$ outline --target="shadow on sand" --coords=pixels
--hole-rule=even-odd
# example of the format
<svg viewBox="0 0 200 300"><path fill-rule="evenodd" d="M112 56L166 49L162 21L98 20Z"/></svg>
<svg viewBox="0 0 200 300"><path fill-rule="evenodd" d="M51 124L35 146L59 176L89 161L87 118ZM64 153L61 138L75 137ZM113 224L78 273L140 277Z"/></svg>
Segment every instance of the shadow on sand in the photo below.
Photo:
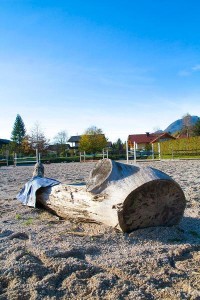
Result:
<svg viewBox="0 0 200 300"><path fill-rule="evenodd" d="M162 226L145 228L136 230L128 234L124 234L124 238L129 240L130 243L135 243L136 240L148 240L157 241L166 244L198 244L200 247L200 219L198 218L187 217L183 217L181 221L178 225L167 227Z"/></svg>

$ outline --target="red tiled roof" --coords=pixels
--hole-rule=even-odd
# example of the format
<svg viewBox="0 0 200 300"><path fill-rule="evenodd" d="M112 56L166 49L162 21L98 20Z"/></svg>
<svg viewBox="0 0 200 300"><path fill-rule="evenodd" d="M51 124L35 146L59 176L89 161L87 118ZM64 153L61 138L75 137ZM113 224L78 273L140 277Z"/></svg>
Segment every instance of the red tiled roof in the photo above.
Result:
<svg viewBox="0 0 200 300"><path fill-rule="evenodd" d="M153 143L163 139L167 139L165 138L170 139L177 139L175 137L166 132L163 133L158 135L152 142Z"/></svg>
<svg viewBox="0 0 200 300"><path fill-rule="evenodd" d="M128 140L128 141L132 143L136 142L138 144L145 144L152 143L156 142L156 141L161 139L168 138L175 139L174 137L169 134L165 132L166 133L162 133L156 134L157 133L141 134L129 135Z"/></svg>
<svg viewBox="0 0 200 300"><path fill-rule="evenodd" d="M132 143L136 142L137 144L144 143L150 143L159 135L153 134L135 134L133 135L129 135L128 140L128 141Z"/></svg>

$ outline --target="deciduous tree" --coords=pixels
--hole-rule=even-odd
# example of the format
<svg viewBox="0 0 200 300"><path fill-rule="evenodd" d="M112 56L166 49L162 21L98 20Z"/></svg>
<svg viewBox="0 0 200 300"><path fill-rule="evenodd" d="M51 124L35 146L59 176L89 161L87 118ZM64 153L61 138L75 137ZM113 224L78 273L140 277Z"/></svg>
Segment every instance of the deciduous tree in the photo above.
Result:
<svg viewBox="0 0 200 300"><path fill-rule="evenodd" d="M186 133L186 134L188 138L191 134L192 128L192 118L190 114L188 113L182 117L183 126L182 133Z"/></svg>
<svg viewBox="0 0 200 300"><path fill-rule="evenodd" d="M58 154L64 155L67 149L66 145L68 138L67 132L65 131L62 131L58 132L56 136L54 138L54 142L57 146L57 150Z"/></svg>
<svg viewBox="0 0 200 300"><path fill-rule="evenodd" d="M81 137L79 149L81 151L85 151L85 152L94 154L103 150L107 145L107 140L104 135L102 129L95 127L97 126L91 126L93 127L89 127Z"/></svg>
<svg viewBox="0 0 200 300"><path fill-rule="evenodd" d="M46 138L44 133L42 129L41 128L40 124L37 121L31 130L31 133L29 138L30 142L31 148L35 150L36 149L38 149L39 152L45 151L47 148L49 144L49 139Z"/></svg>
<svg viewBox="0 0 200 300"><path fill-rule="evenodd" d="M31 154L33 153L33 149L31 147L30 139L29 135L26 135L23 140L22 143L22 147L21 145L22 151L23 153L27 155L27 154Z"/></svg>

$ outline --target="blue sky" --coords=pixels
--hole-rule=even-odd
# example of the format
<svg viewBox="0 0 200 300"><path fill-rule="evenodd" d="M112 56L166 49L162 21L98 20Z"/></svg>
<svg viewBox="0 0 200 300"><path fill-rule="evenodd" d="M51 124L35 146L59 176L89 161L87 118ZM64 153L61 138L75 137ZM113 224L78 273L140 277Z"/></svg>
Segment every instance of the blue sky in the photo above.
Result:
<svg viewBox="0 0 200 300"><path fill-rule="evenodd" d="M151 132L159 128L164 130L169 124L187 113L200 116L200 29L199 25L200 1L190 0L181 1L176 0L53 0L34 1L30 0L0 0L0 129L0 138L10 138L16 115L20 114L25 124L28 134L36 122L39 123L46 136L51 139L60 131L66 130L69 136L83 133L85 129L93 125L102 128L108 139L114 142L120 137L124 142L129 134L143 133L147 131Z"/></svg>

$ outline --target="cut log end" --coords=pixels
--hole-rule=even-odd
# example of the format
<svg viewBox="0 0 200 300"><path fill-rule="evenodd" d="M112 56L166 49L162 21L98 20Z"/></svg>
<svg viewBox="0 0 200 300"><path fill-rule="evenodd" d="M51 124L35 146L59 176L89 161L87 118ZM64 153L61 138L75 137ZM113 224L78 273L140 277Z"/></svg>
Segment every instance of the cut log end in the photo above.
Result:
<svg viewBox="0 0 200 300"><path fill-rule="evenodd" d="M121 229L125 232L130 232L137 229L141 228L157 226L170 226L175 225L179 223L183 215L186 203L185 197L183 192L179 185L172 181L164 180L154 180L143 185L138 188L130 193L125 200L122 208L118 211L119 223Z"/></svg>

